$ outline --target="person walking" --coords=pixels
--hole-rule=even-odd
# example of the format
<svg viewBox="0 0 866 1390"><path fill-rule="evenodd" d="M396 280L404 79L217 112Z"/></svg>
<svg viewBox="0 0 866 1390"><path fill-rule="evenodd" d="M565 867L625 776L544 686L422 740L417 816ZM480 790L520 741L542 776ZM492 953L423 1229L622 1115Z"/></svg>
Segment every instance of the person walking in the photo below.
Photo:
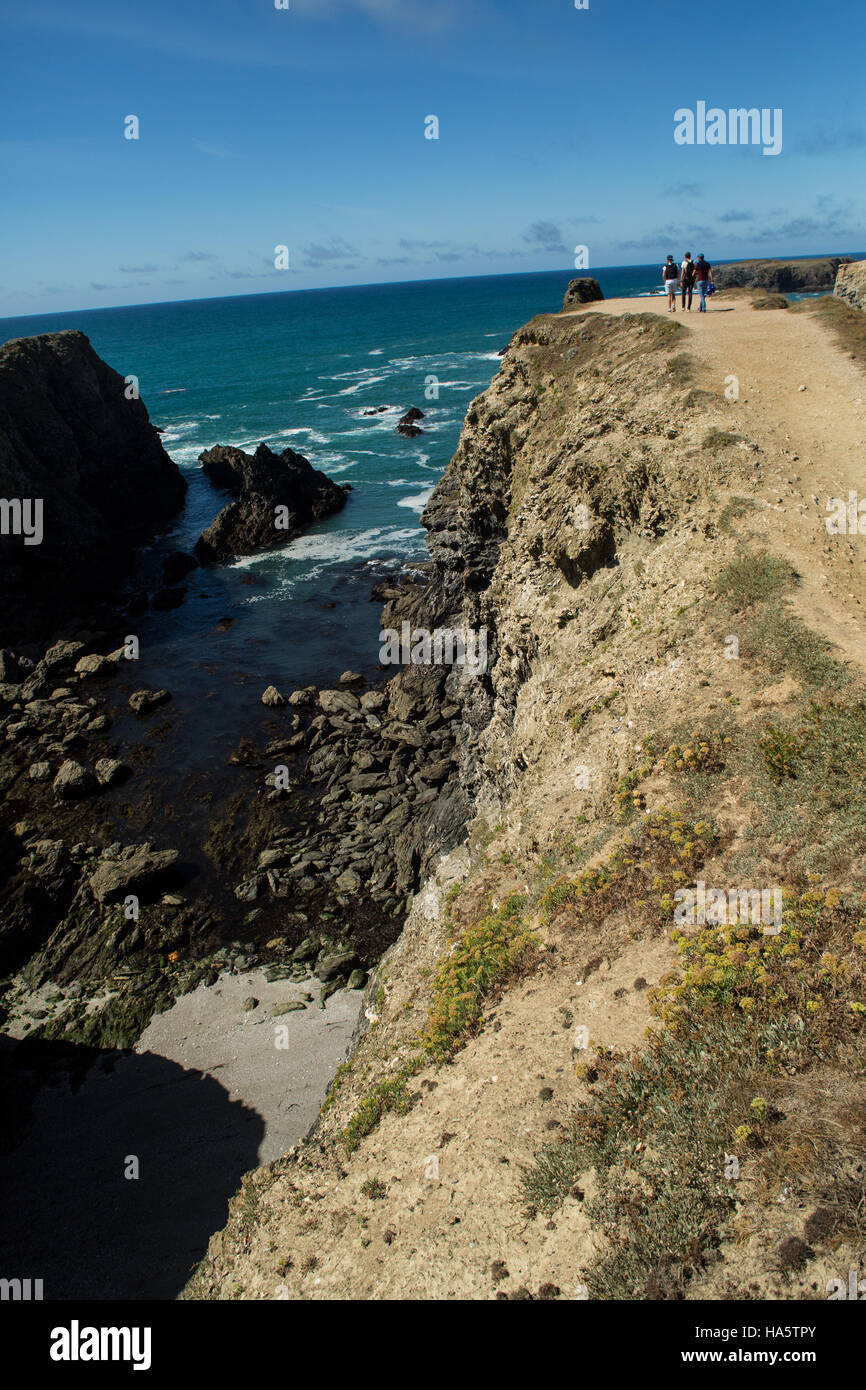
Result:
<svg viewBox="0 0 866 1390"><path fill-rule="evenodd" d="M676 297L679 274L679 270L672 255L668 254L663 270L663 278L668 297L668 312L676 312Z"/></svg>
<svg viewBox="0 0 866 1390"><path fill-rule="evenodd" d="M708 285L714 285L711 266L706 260L703 253L699 253L699 257L695 265L695 279L700 297L699 312L706 312L706 298L708 290Z"/></svg>
<svg viewBox="0 0 866 1390"><path fill-rule="evenodd" d="M690 252L687 252L681 266L680 273L682 308L691 312L693 292L693 288L695 281L695 265Z"/></svg>

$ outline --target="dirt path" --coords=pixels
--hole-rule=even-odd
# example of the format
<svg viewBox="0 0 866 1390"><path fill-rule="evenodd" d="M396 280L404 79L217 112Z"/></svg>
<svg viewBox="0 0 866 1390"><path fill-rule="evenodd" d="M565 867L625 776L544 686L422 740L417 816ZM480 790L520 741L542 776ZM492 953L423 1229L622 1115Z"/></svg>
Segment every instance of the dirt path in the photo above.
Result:
<svg viewBox="0 0 866 1390"><path fill-rule="evenodd" d="M847 502L849 490L866 497L866 371L836 343L831 332L809 312L754 311L748 298L720 295L706 315L678 310L675 319L689 330L682 348L701 365L699 385L719 398L718 424L760 447L753 488L762 508L749 525L771 550L787 555L802 578L792 605L807 624L833 642L847 658L866 670L866 535L828 535L826 524L828 499L841 497ZM639 311L667 315L663 299L612 299L583 310L618 315ZM735 401L724 397L736 384L739 395Z"/></svg>

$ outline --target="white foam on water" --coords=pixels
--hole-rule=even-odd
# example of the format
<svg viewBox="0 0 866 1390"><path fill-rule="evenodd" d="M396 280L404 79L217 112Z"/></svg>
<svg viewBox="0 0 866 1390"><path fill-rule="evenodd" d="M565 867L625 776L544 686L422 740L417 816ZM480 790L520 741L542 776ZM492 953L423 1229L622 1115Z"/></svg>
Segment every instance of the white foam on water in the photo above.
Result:
<svg viewBox="0 0 866 1390"><path fill-rule="evenodd" d="M185 393L188 388L168 388L157 392L158 395L169 394L174 394Z"/></svg>
<svg viewBox="0 0 866 1390"><path fill-rule="evenodd" d="M386 376L379 376L359 381L340 390L337 394L343 396L354 394L386 380Z"/></svg>
<svg viewBox="0 0 866 1390"><path fill-rule="evenodd" d="M368 355L382 355L386 351L382 348L378 348L369 351Z"/></svg>
<svg viewBox="0 0 866 1390"><path fill-rule="evenodd" d="M407 528L384 526L371 528L357 532L331 532L300 537L282 549L239 559L232 563L232 569L244 569L275 558L291 561L304 567L300 572L286 572L277 576L275 586L265 593L250 595L246 601L251 603L285 596L286 592L305 580L318 577L331 565L353 561L360 562L387 556L396 550L405 553L412 547L418 547L420 534L418 527Z"/></svg>
<svg viewBox="0 0 866 1390"><path fill-rule="evenodd" d="M302 427L289 428L277 431L272 437L279 438L288 438L296 435L305 434L309 436L311 442L319 444L328 444L330 441L329 437L322 434L311 427Z"/></svg>
<svg viewBox="0 0 866 1390"><path fill-rule="evenodd" d="M432 485L419 494L405 497L399 500L397 506L407 508L421 513L426 505L433 491Z"/></svg>

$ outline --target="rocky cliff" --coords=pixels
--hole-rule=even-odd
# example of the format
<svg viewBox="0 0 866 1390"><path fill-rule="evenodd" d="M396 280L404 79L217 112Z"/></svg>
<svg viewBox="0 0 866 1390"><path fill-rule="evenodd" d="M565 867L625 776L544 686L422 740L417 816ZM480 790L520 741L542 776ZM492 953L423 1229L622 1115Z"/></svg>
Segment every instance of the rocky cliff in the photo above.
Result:
<svg viewBox="0 0 866 1390"><path fill-rule="evenodd" d="M846 258L829 257L804 260L755 260L722 264L714 267L713 274L717 288L758 288L780 293L789 292L803 292L832 291L839 267L847 263Z"/></svg>
<svg viewBox="0 0 866 1390"><path fill-rule="evenodd" d="M468 834L430 869L400 935L370 981L364 1031L308 1142L248 1178L185 1296L203 1298L540 1298L805 1297L849 1258L863 1187L854 1159L862 1103L864 949L857 897L864 885L859 793L828 778L828 768L853 766L844 750L864 737L862 678L803 623L801 586L825 613L820 626L845 640L845 624L826 616L846 595L828 576L837 559L848 591L847 543L829 547L821 519L796 487L798 457L826 458L825 421L801 403L791 362L809 363L809 389L856 391L860 368L832 346L816 315L766 315L759 329L746 304L720 320L723 346L675 322L621 305L538 317L514 336L491 387L471 404L456 454L424 513L433 569L427 586L394 598L394 611L429 627L445 621L488 628L488 669L449 673L441 697L457 707L455 754ZM747 911L716 930L697 917L684 932L673 920L677 894L701 884L777 885L784 898L783 926L774 935ZM785 335L786 380L760 384L771 400L784 387L784 429L778 438L761 405L724 391L729 357L761 377L778 334Z"/></svg>
<svg viewBox="0 0 866 1390"><path fill-rule="evenodd" d="M29 640L56 629L59 622L109 597L129 564L133 547L152 527L178 511L185 494L185 482L165 450L141 400L130 396L126 380L99 358L82 332L66 331L10 341L0 348L0 575L0 641Z"/></svg>
<svg viewBox="0 0 866 1390"><path fill-rule="evenodd" d="M834 295L853 307L862 310L866 309L866 261L857 262L840 265L836 278Z"/></svg>

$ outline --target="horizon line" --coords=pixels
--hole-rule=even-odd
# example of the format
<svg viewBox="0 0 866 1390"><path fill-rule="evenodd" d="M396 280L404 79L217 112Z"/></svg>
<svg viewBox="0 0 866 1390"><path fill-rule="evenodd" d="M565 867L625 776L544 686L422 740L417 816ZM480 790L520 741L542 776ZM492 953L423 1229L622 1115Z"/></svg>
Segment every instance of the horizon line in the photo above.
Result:
<svg viewBox="0 0 866 1390"><path fill-rule="evenodd" d="M47 310L26 314L0 314L1 322L58 315L111 312L124 309L140 309L161 307L167 305L195 304L243 298L258 298L289 294L315 294L391 286L406 286L466 280L512 278L523 276L571 274L571 278L595 278L592 274L593 267L586 267L582 273L573 267L566 269L496 272L479 275L427 276L416 279L376 281L278 290L262 290L249 293L206 295L183 299L170 299L59 310ZM788 261L839 258L866 259L866 252L831 252L790 255L730 257L717 259L712 263L717 266L755 261ZM596 271L631 269L640 269L654 265L655 261L615 263L594 267Z"/></svg>

